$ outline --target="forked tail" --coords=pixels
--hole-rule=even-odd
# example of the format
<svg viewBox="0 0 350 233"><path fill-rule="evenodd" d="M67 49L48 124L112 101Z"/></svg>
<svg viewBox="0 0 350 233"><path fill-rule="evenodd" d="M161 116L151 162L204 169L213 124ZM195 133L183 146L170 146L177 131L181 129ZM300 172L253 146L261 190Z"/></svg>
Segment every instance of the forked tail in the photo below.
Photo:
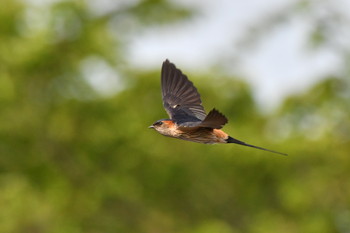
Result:
<svg viewBox="0 0 350 233"><path fill-rule="evenodd" d="M250 147L262 150L268 151L270 152L279 154L284 155L286 156L287 154L275 151L260 147L248 144L244 142L238 140L229 136L226 140L227 143L233 143L241 145Z"/></svg>

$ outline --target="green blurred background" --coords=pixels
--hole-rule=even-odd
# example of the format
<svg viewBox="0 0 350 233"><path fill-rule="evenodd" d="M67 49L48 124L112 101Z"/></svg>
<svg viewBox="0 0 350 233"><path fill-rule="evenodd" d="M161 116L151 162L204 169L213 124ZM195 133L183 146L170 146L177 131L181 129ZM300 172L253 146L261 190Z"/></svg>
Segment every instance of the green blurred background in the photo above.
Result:
<svg viewBox="0 0 350 233"><path fill-rule="evenodd" d="M214 78L215 66L212 73L186 73L198 88L207 111L214 107L223 112L231 121L224 129L235 137L249 143L287 153L288 157L234 145L202 145L164 137L146 128L156 120L166 117L160 98L160 60L158 69L151 71L136 69L127 61L125 49L130 39L127 32L167 25L173 22L190 20L195 11L164 0L145 0L123 5L105 14L92 14L86 1L56 1L40 5L18 0L6 0L1 3L0 14L0 232L59 233L138 232L153 233L176 232L192 233L277 232L295 233L300 232L350 232L350 127L349 48L340 50L339 57L343 62L343 71L331 76L327 75L307 91L286 99L279 108L268 114L261 114L249 86L236 76L222 74ZM327 46L333 32L320 25L310 37L310 43L316 46ZM106 80L92 79L100 72L109 72L116 75L110 81L116 85L107 93L98 89L94 83ZM309 1L302 1L293 11L309 11ZM181 61L173 61L181 68ZM98 65L99 69L95 70L91 64Z"/></svg>

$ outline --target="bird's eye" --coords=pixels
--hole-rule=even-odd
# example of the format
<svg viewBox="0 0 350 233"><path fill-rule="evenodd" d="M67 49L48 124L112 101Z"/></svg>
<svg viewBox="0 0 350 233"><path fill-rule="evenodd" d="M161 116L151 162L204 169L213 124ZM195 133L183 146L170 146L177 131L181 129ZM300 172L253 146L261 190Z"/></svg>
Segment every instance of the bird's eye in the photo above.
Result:
<svg viewBox="0 0 350 233"><path fill-rule="evenodd" d="M160 121L158 122L157 122L153 125L155 125L159 126L163 124L164 123Z"/></svg>

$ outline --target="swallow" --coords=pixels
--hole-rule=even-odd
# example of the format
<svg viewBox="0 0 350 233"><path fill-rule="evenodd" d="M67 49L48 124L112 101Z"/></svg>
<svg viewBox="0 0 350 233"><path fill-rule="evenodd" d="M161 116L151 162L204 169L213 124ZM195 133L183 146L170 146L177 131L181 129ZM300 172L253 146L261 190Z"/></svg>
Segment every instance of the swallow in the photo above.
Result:
<svg viewBox="0 0 350 233"><path fill-rule="evenodd" d="M221 129L229 121L224 115L214 108L207 115L204 109L200 96L196 88L186 75L172 63L167 60L165 60L162 65L161 76L161 84L163 105L170 119L160 119L148 127L154 129L159 133L165 136L176 138L193 142L208 144L220 144L233 143L262 150L284 155L288 155L287 154L252 145L236 139L230 136Z"/></svg>

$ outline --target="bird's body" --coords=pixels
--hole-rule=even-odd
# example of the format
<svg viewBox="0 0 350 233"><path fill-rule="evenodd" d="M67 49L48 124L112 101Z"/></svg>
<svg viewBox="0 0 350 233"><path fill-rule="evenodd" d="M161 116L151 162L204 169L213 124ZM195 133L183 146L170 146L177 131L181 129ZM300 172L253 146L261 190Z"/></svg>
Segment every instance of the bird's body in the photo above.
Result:
<svg viewBox="0 0 350 233"><path fill-rule="evenodd" d="M259 147L248 144L233 138L223 131L221 129L228 121L224 115L215 109L211 110L207 115L202 105L199 93L192 83L188 79L175 65L166 60L163 64L162 69L161 80L163 103L164 107L170 118L156 121L150 128L153 128L161 134L165 136L171 137L194 142L207 144L226 143L234 143L280 154L282 153Z"/></svg>
<svg viewBox="0 0 350 233"><path fill-rule="evenodd" d="M228 139L228 135L224 132L222 130L209 128L205 127L182 127L177 125L176 122L166 119L168 120L162 120L162 125L156 128L158 132L165 136L176 138L199 143L209 144L222 143L227 143L226 139Z"/></svg>

